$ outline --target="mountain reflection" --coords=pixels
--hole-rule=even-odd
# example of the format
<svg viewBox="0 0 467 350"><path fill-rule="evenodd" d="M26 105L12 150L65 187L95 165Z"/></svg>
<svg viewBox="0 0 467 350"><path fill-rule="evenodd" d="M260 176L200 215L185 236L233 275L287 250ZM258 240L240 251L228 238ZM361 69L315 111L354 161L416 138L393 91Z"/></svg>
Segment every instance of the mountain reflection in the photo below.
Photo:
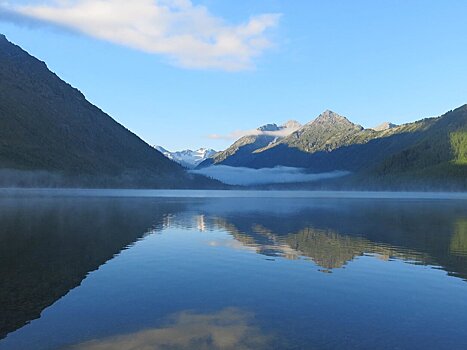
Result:
<svg viewBox="0 0 467 350"><path fill-rule="evenodd" d="M467 255L467 219L462 219L457 222L455 226L455 230L451 240L450 248L450 252L454 255L466 257Z"/></svg>
<svg viewBox="0 0 467 350"><path fill-rule="evenodd" d="M231 225L222 220L216 219L214 225L231 233L233 237L244 245L255 248L257 253L269 256L274 256L283 257L290 260L295 260L304 257L310 258L314 262L328 271L337 268L341 268L356 257L366 254L375 254L385 260L389 260L392 256L409 260L422 260L421 254L407 250L400 251L396 248L372 242L362 237L357 237L340 234L334 231L317 229L310 227L305 228L296 233L292 233L284 235L270 231L260 225L253 224L251 234L240 232Z"/></svg>
<svg viewBox="0 0 467 350"><path fill-rule="evenodd" d="M214 313L203 314L184 311L171 316L168 324L163 327L143 330L138 332L101 339L88 341L71 347L68 350L98 350L117 349L121 350L140 349L203 349L207 350L211 349L228 350L269 349L272 338L262 333L260 329L252 325L250 313L237 308L226 308Z"/></svg>
<svg viewBox="0 0 467 350"><path fill-rule="evenodd" d="M21 198L1 199L0 207L0 339L10 332L22 326L29 321L39 317L42 310L79 285L89 272L94 270L150 231L161 229L166 217L181 209L181 204L144 199L68 198L37 198Z"/></svg>
<svg viewBox="0 0 467 350"><path fill-rule="evenodd" d="M217 242L215 234L210 244L227 246L233 249L248 249L269 257L282 257L288 259L309 259L326 271L341 268L357 257L370 254L385 260L400 259L411 263L432 265L445 270L450 275L467 279L467 208L464 202L449 201L375 200L356 200L289 198L158 198L25 197L21 198L1 198L0 206L0 339L34 319L40 317L41 312L81 283L88 274L148 234L164 232L168 229L185 229L209 235L213 231L227 232L232 238ZM183 346L193 349L190 342L206 337L217 343L231 339L232 343L226 345L241 349L243 339L252 330L239 324L240 311L224 310L219 315L180 314L173 325L165 329L148 330L138 334L139 339L149 339L156 349L167 334L184 340ZM228 319L229 331L219 339L220 330L212 327L221 317ZM212 335L191 329L186 320L205 322L207 332L211 329ZM107 339L99 344L110 344L115 341L125 342L125 335L121 338ZM262 339L256 331L247 339ZM81 345L93 350L98 343ZM188 337L188 327L196 336L192 339Z"/></svg>
<svg viewBox="0 0 467 350"><path fill-rule="evenodd" d="M461 202L396 201L360 200L333 200L311 201L303 199L237 199L207 199L196 207L190 206L187 212L181 213L179 218L172 218L172 225L180 227L198 227L200 231L213 230L222 230L227 232L244 247L254 249L257 253L272 257L280 257L291 259L309 258L326 271L342 267L357 257L370 254L384 260L399 259L410 263L432 265L443 268L451 275L467 279L467 207ZM230 247L239 247L231 243Z"/></svg>

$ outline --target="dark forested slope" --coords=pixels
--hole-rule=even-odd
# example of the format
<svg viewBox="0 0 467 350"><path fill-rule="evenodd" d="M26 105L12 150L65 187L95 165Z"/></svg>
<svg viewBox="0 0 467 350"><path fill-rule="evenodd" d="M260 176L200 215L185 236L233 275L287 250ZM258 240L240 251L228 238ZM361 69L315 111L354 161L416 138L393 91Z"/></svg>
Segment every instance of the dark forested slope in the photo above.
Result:
<svg viewBox="0 0 467 350"><path fill-rule="evenodd" d="M48 178L55 185L145 187L199 187L213 184L209 179L188 174L182 167L166 158L160 153L98 108L87 101L82 93L62 80L48 69L46 65L0 35L0 168L3 172L2 183L17 179L18 174L29 174L29 180L33 181L35 172L42 180L46 174L54 174ZM12 175L10 180L6 174Z"/></svg>

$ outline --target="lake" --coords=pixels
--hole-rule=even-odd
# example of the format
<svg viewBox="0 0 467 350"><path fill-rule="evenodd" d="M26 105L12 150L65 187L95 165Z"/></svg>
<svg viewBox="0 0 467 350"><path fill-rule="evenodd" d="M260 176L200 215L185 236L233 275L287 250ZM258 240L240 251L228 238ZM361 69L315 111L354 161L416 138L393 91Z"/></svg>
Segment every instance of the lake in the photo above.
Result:
<svg viewBox="0 0 467 350"><path fill-rule="evenodd" d="M467 349L467 194L421 194L337 192L249 192L195 191L1 190L0 198L0 349L272 349Z"/></svg>

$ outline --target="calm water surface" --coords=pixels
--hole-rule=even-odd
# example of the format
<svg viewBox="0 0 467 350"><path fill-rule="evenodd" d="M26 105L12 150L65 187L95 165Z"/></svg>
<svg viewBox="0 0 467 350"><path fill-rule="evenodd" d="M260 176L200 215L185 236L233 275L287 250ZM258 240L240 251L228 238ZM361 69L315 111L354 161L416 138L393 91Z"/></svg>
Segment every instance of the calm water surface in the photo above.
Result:
<svg viewBox="0 0 467 350"><path fill-rule="evenodd" d="M260 194L188 192L88 191L1 191L0 196L0 349L374 349L467 349L467 201L464 195L379 195L283 193Z"/></svg>

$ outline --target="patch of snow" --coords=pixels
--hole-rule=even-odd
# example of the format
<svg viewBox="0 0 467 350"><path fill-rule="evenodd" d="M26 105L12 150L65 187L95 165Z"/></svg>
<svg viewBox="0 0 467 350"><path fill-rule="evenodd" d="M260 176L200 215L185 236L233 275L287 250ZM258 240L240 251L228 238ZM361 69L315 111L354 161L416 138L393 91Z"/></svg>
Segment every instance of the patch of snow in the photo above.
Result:
<svg viewBox="0 0 467 350"><path fill-rule="evenodd" d="M160 146L156 146L154 147L168 158L190 169L194 169L198 164L211 157L217 152L215 150L206 148L201 148L195 151L191 150L186 150L171 152L164 148Z"/></svg>

